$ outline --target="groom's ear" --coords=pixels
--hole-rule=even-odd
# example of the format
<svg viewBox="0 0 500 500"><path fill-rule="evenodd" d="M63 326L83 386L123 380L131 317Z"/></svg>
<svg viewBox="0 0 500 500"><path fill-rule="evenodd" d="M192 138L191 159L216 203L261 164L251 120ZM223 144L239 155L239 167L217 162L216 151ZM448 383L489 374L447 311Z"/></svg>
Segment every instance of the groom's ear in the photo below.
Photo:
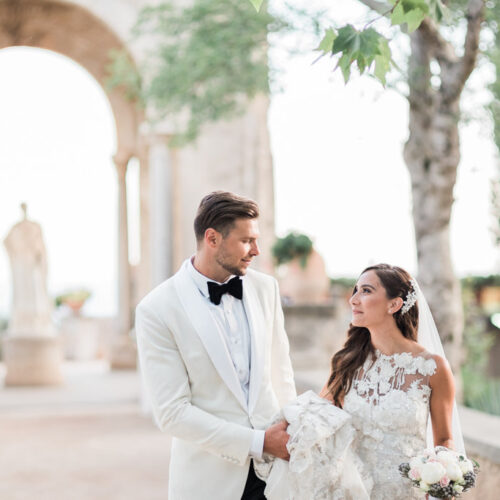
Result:
<svg viewBox="0 0 500 500"><path fill-rule="evenodd" d="M208 228L205 232L204 238L205 242L206 245L211 248L216 248L220 240L222 235L219 232L212 228Z"/></svg>

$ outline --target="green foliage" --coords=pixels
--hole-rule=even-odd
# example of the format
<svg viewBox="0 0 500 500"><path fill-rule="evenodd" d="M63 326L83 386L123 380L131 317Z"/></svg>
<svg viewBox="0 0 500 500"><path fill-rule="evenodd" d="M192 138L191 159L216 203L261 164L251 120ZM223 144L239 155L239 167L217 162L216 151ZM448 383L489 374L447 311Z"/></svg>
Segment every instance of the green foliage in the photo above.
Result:
<svg viewBox="0 0 500 500"><path fill-rule="evenodd" d="M476 292L485 286L498 286L500 279L498 275L486 276L488 277L474 276L463 279L462 284L465 322L464 335L464 346L466 355L461 372L465 405L475 409L500 416L500 380L489 378L486 373L489 356L489 352L494 341L494 334L489 329L488 314L476 304Z"/></svg>
<svg viewBox="0 0 500 500"><path fill-rule="evenodd" d="M464 394L464 402L466 406L491 414L500 416L500 380L488 378L482 374L465 366L462 369L462 375Z"/></svg>
<svg viewBox="0 0 500 500"><path fill-rule="evenodd" d="M263 0L250 0L250 1L255 8L258 13L263 3Z"/></svg>
<svg viewBox="0 0 500 500"><path fill-rule="evenodd" d="M394 25L402 25L406 24L408 32L413 32L418 28L425 17L430 11L429 0L398 0L392 2L394 6L391 13L391 23Z"/></svg>
<svg viewBox="0 0 500 500"><path fill-rule="evenodd" d="M107 89L111 89L118 87L123 89L127 98L132 101L136 100L140 102L141 98L141 90L142 84L140 75L137 69L133 63L128 53L116 49L111 51L109 55L110 59L110 63L107 68L109 76L106 82Z"/></svg>
<svg viewBox="0 0 500 500"><path fill-rule="evenodd" d="M141 72L143 79L139 79L122 54L116 53L112 55L110 84L126 86L130 94L157 112L154 121L168 117L174 121L179 132L173 139L173 143L179 146L195 139L205 123L235 116L243 110L248 100L260 93L268 94L269 90L269 76L267 54L267 37L269 33L287 29L287 23L270 15L262 8L259 14L248 2L237 0L193 0L185 8L170 0L155 6L147 7L142 10L133 32L136 38L147 36L153 38L155 48ZM261 1L255 2L255 7L260 7Z"/></svg>
<svg viewBox="0 0 500 500"><path fill-rule="evenodd" d="M71 307L82 305L91 296L91 292L85 289L76 289L64 293L59 295L55 299L55 303L56 307L60 307L62 305L67 305Z"/></svg>
<svg viewBox="0 0 500 500"><path fill-rule="evenodd" d="M304 269L307 263L307 256L311 253L313 246L313 241L306 235L292 232L282 238L278 238L272 248L272 254L277 264L280 265L290 261L299 256L301 265Z"/></svg>
<svg viewBox="0 0 500 500"><path fill-rule="evenodd" d="M469 276L461 280L462 289L466 290L471 288L473 291L477 291L484 287L491 286L500 286L500 275L489 275L487 276Z"/></svg>
<svg viewBox="0 0 500 500"><path fill-rule="evenodd" d="M332 28L327 29L324 36L317 49L323 54L340 55L337 65L341 70L346 84L350 77L352 63L356 64L360 73L362 74L371 67L375 61L375 75L384 85L386 80L385 75L390 70L391 53L387 39L381 35L373 28L369 28L359 31L355 29L352 25L347 25L336 31Z"/></svg>

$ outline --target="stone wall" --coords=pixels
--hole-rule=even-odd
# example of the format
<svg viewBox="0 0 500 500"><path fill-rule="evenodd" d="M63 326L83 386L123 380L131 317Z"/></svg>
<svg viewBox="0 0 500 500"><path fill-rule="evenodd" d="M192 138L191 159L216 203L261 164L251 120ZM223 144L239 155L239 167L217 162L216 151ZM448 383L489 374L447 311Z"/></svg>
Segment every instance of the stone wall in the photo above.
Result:
<svg viewBox="0 0 500 500"><path fill-rule="evenodd" d="M345 335L345 328L338 313L338 309L334 303L317 305L292 305L283 307L285 318L285 325L290 343L290 354L295 371L318 369L329 367L331 357L342 345Z"/></svg>

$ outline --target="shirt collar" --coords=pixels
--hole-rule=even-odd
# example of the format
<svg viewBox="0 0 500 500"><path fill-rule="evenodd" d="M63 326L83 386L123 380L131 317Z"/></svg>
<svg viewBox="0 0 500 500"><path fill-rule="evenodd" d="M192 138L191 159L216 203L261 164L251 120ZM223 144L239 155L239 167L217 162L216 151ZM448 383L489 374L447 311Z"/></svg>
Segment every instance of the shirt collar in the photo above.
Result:
<svg viewBox="0 0 500 500"><path fill-rule="evenodd" d="M200 291L205 297L209 298L209 295L207 283L210 281L214 282L218 284L223 284L207 277L201 273L194 267L193 263L194 257L191 257L189 260L188 270L190 274L196 285ZM236 275L232 275L223 283L226 283Z"/></svg>

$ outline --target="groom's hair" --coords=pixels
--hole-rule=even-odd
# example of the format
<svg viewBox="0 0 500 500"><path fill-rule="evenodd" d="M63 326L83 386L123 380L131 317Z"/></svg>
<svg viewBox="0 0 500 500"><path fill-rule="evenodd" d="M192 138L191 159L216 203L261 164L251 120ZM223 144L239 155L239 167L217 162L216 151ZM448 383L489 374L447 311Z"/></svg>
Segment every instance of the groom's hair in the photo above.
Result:
<svg viewBox="0 0 500 500"><path fill-rule="evenodd" d="M225 239L234 226L237 219L254 219L259 217L259 209L257 203L252 200L230 192L220 191L215 191L205 196L201 201L194 222L194 228L196 240L200 241L204 238L205 232L208 228L212 228L221 233Z"/></svg>

